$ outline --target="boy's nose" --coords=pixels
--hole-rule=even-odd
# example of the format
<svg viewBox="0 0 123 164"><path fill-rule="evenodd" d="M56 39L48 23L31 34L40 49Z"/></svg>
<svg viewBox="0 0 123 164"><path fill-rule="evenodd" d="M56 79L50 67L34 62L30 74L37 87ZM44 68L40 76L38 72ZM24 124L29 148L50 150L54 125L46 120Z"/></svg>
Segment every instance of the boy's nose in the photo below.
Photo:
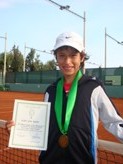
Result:
<svg viewBox="0 0 123 164"><path fill-rule="evenodd" d="M72 60L71 59L70 57L66 57L65 62L68 63Z"/></svg>

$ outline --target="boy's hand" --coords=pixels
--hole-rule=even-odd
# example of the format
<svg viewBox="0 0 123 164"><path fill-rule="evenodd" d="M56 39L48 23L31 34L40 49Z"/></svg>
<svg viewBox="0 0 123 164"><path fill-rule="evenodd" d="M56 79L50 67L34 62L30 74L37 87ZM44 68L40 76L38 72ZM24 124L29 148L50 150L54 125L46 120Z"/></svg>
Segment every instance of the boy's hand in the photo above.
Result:
<svg viewBox="0 0 123 164"><path fill-rule="evenodd" d="M11 127L15 125L15 123L12 119L11 121L6 122L6 128L9 133L11 129Z"/></svg>

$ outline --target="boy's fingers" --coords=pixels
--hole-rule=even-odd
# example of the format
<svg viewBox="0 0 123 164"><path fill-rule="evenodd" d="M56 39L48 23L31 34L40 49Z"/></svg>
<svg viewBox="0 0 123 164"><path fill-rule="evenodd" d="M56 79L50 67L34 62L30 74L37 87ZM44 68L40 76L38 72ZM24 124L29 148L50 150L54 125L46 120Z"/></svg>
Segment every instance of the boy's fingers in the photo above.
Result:
<svg viewBox="0 0 123 164"><path fill-rule="evenodd" d="M12 126L13 126L15 125L14 121L10 120L12 121L8 121L6 124L6 127L8 131L10 131Z"/></svg>

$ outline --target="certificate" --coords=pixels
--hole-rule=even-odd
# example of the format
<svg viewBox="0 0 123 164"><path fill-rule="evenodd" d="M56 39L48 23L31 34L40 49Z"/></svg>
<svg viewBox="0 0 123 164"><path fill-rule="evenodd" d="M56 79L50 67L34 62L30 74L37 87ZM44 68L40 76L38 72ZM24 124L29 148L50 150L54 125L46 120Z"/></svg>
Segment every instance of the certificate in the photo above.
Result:
<svg viewBox="0 0 123 164"><path fill-rule="evenodd" d="M49 127L50 109L50 103L48 102L31 101L21 100L15 99L13 115L13 119L11 120L14 120L15 124L11 129L9 141L9 147L20 148L26 149L45 150L47 149L48 135Z"/></svg>

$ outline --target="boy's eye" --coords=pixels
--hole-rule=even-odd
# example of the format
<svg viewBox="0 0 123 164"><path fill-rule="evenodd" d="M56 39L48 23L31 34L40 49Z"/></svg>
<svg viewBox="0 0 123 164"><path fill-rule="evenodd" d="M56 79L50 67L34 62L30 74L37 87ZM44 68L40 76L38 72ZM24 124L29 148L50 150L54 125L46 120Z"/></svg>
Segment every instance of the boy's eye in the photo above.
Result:
<svg viewBox="0 0 123 164"><path fill-rule="evenodd" d="M71 57L76 57L77 55L77 53L73 53L72 52Z"/></svg>
<svg viewBox="0 0 123 164"><path fill-rule="evenodd" d="M77 56L77 54L75 53L70 56Z"/></svg>
<svg viewBox="0 0 123 164"><path fill-rule="evenodd" d="M59 54L59 57L64 57L66 55L62 54Z"/></svg>

